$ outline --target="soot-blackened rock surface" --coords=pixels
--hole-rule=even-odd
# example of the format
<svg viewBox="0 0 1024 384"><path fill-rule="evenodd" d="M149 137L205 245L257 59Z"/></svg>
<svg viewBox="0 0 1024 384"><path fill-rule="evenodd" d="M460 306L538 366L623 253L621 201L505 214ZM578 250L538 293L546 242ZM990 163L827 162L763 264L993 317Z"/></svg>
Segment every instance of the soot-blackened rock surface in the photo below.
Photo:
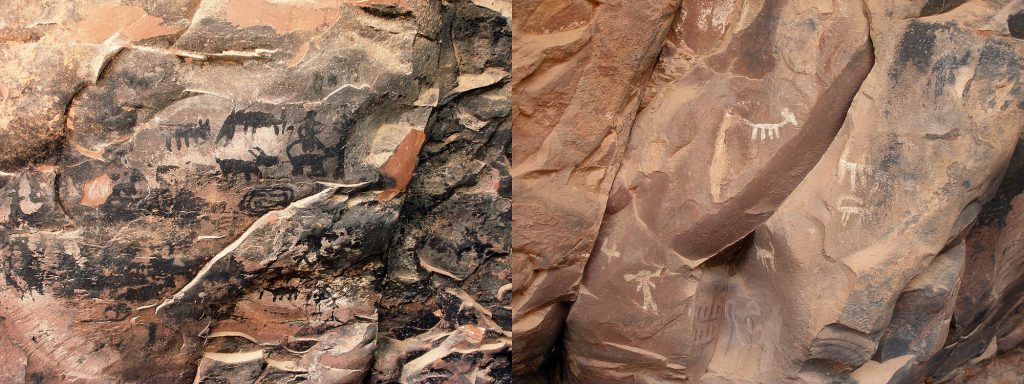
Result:
<svg viewBox="0 0 1024 384"><path fill-rule="evenodd" d="M1020 382L1020 346L1024 338L1021 310L1024 255L1021 248L1021 130L1024 125L1024 41L1020 37L1024 2L1013 0L935 1L840 1L768 0L634 1L534 0L515 3L513 169L516 215L513 222L513 371L521 380L585 383L813 383Z"/></svg>
<svg viewBox="0 0 1024 384"><path fill-rule="evenodd" d="M14 0L0 17L0 266L0 382L278 383L447 382L506 383L511 382L511 152L511 7L509 1L390 1L188 0L103 2Z"/></svg>

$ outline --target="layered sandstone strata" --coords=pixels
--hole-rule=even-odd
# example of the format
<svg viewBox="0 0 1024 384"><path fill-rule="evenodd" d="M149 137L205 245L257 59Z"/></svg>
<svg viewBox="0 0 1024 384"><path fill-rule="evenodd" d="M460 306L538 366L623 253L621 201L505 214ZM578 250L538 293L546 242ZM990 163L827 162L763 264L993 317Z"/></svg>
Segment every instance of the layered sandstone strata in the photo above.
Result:
<svg viewBox="0 0 1024 384"><path fill-rule="evenodd" d="M509 382L511 367L510 257L511 189L510 3L503 1L390 1L166 0L109 2L15 0L6 2L0 20L0 289L0 382L286 383L425 382L439 381Z"/></svg>
<svg viewBox="0 0 1024 384"><path fill-rule="evenodd" d="M976 379L989 358L1013 351L1020 342L1021 258L1015 239L1021 229L1014 219L1022 157L1017 151L1024 115L1022 71L1024 2L1014 1L813 2L796 0L667 2L640 7L622 2L552 1L517 3L513 31L514 136L541 134L534 147L513 143L515 206L531 213L513 221L515 372L537 380L539 369L572 382L904 382ZM611 86L591 87L582 81L591 69ZM526 33L535 14L550 15L541 31ZM545 105L558 113L557 119L519 117L543 115ZM558 46L538 60L535 47ZM647 54L652 43L662 47L655 61ZM628 18L634 14L646 20L638 27ZM615 113L594 113L595 104Z"/></svg>

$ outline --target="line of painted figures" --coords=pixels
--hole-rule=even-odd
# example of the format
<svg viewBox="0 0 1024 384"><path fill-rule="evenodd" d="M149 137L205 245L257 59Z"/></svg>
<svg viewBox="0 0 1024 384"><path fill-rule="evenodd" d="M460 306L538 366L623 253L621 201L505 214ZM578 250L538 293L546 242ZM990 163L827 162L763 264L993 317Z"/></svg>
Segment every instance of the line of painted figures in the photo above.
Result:
<svg viewBox="0 0 1024 384"><path fill-rule="evenodd" d="M315 111L308 111L298 129L298 138L287 146L286 154L292 166L292 175L327 176L324 162L327 158L343 156L348 123L341 123L340 142L332 148L328 148L316 136L318 124ZM286 124L285 111L283 107L279 118L269 113L260 111L232 110L223 123L214 142L226 146L233 140L239 125L245 133L255 134L257 130L264 128L273 129L275 135L294 132L296 127ZM258 178L262 177L261 167L270 167L278 164L281 160L276 156L268 155L258 146L247 151L254 157L250 160L236 159L215 159L224 176L243 176L248 181L254 176ZM177 124L167 124L162 126L170 129L165 144L168 151L181 150L183 142L186 148L209 140L211 132L210 119L199 119L197 123ZM338 169L340 174L342 166L339 160Z"/></svg>

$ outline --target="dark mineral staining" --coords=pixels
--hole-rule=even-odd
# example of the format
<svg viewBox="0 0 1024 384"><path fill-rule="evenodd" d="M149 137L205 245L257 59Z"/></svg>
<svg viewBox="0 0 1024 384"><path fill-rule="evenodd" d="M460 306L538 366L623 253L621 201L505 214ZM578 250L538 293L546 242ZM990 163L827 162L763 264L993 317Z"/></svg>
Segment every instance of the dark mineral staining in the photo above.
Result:
<svg viewBox="0 0 1024 384"><path fill-rule="evenodd" d="M347 268L364 256L364 240L372 236L372 232L360 227L354 227L343 228L327 231L311 231L297 241L297 245L306 247L306 252L293 256L292 259L298 267L322 264L330 267Z"/></svg>
<svg viewBox="0 0 1024 384"><path fill-rule="evenodd" d="M174 80L177 73L177 60L171 56L139 51L130 51L126 50L112 59L101 75L101 83L95 87L87 87L75 99L75 113L70 116L74 121L75 127L81 129L84 135L101 132L129 133L134 129L140 119L144 120L154 112L179 99L184 88ZM125 69L135 65L148 67L147 71L133 71Z"/></svg>
<svg viewBox="0 0 1024 384"><path fill-rule="evenodd" d="M242 51L251 51L257 49L274 49L286 44L290 36L279 35L275 29L268 25L258 25L241 28L228 21L212 17L204 17L196 21L191 28L195 31L202 31L202 33L188 33L181 36L175 43L176 48L193 51L209 53L218 53L231 50Z"/></svg>
<svg viewBox="0 0 1024 384"><path fill-rule="evenodd" d="M512 323L512 314L510 309L503 307L497 307L492 310L492 319L503 329L507 331L511 331Z"/></svg>
<svg viewBox="0 0 1024 384"><path fill-rule="evenodd" d="M348 118L339 119L335 124L334 129L339 136L339 140L333 147L326 150L328 155L337 158L337 165L334 176L335 179L341 180L345 180L345 155L349 136L355 122Z"/></svg>
<svg viewBox="0 0 1024 384"><path fill-rule="evenodd" d="M967 2L967 0L928 0L921 10L919 16L922 17L930 16L940 14L950 11Z"/></svg>
<svg viewBox="0 0 1024 384"><path fill-rule="evenodd" d="M157 335L157 324L150 322L147 327L147 336L146 347L152 347L156 341Z"/></svg>
<svg viewBox="0 0 1024 384"><path fill-rule="evenodd" d="M333 74L326 74L319 72L314 74L311 84L314 94L319 95L327 94L335 90L340 82L337 75Z"/></svg>
<svg viewBox="0 0 1024 384"><path fill-rule="evenodd" d="M490 357L490 361L488 361L482 367L486 369L493 379L495 384L512 384L512 350L508 349L496 353Z"/></svg>
<svg viewBox="0 0 1024 384"><path fill-rule="evenodd" d="M461 17L454 21L451 27L451 37L453 42L458 45L465 44L476 44L459 49L462 50L477 50L483 46L489 47L489 52L483 55L483 52L473 53L485 59L482 64L485 67L506 67L511 61L511 39L512 33L507 19L493 11L473 5L460 6L459 12ZM460 67L464 67L467 63L460 63Z"/></svg>
<svg viewBox="0 0 1024 384"><path fill-rule="evenodd" d="M244 337L231 335L233 336L221 336L207 339L206 344L204 348L206 351L220 353L233 353L250 351L261 348L260 345ZM275 346L267 346L273 349L279 349Z"/></svg>
<svg viewBox="0 0 1024 384"><path fill-rule="evenodd" d="M1024 10L1013 14L1008 17L1007 23L1009 31L1011 36L1017 38L1024 38Z"/></svg>
<svg viewBox="0 0 1024 384"><path fill-rule="evenodd" d="M243 175L246 180L251 180L252 176L258 178L262 177L261 167L269 167L279 164L279 158L276 156L267 155L259 146L249 150L249 153L255 158L252 160L228 159L215 159L221 170L222 176L226 177L233 177L239 175Z"/></svg>
<svg viewBox="0 0 1024 384"><path fill-rule="evenodd" d="M23 295L29 295L33 293L43 294L43 269L41 265L41 254L30 250L26 241L22 240L20 241L11 241L8 245L7 250L3 264L4 268L4 278L7 285L13 288Z"/></svg>
<svg viewBox="0 0 1024 384"><path fill-rule="evenodd" d="M140 213L137 209L136 203L140 200L145 197L147 191L141 188L145 181L144 175L137 170L132 170L125 173L110 175L114 182L111 193L105 202L98 207L106 220L132 220L139 217Z"/></svg>
<svg viewBox="0 0 1024 384"><path fill-rule="evenodd" d="M377 17L389 19L402 18L410 18L414 15L411 10L405 9L396 5L376 4L372 5L360 6L359 8L366 13Z"/></svg>
<svg viewBox="0 0 1024 384"><path fill-rule="evenodd" d="M469 324L475 325L479 320L479 314L476 309L471 306L463 306L462 300L456 296L443 291L438 294L438 300L441 305L444 320L449 324L453 326L459 326Z"/></svg>
<svg viewBox="0 0 1024 384"><path fill-rule="evenodd" d="M923 73L927 73L931 65L936 45L937 33L951 30L953 23L937 24L912 20L897 46L898 51L888 74L890 79L894 81L898 79L905 68L912 67Z"/></svg>
<svg viewBox="0 0 1024 384"><path fill-rule="evenodd" d="M103 314L104 320L115 321L121 321L127 319L133 310L124 303L117 303L115 304L105 306Z"/></svg>
<svg viewBox="0 0 1024 384"><path fill-rule="evenodd" d="M172 259L165 259L151 253L147 254L148 263L144 263L139 256L145 254L141 245L112 243L101 248L84 244L79 244L81 254L77 257L64 253L64 243L49 243L44 246L55 255L49 256L40 250L30 250L26 239L16 239L9 242L0 264L4 266L4 279L7 284L22 294L40 293L51 293L58 297L69 299L76 298L109 298L122 302L136 302L157 299L175 287L175 277L190 275L198 265L177 265ZM105 308L104 315L108 321L111 316L117 317L124 312L123 308Z"/></svg>
<svg viewBox="0 0 1024 384"><path fill-rule="evenodd" d="M284 186L276 186L265 188L255 188L246 193L239 202L239 209L246 214L253 216L261 216L275 209L286 207L294 200L294 191L290 187Z"/></svg>
<svg viewBox="0 0 1024 384"><path fill-rule="evenodd" d="M993 89L998 88L1009 87L1009 94L1015 97L1017 108L1024 109L1024 84L1021 80L1021 76L1024 71L1024 61L1010 44L1002 41L988 41L981 51L976 69L976 74L965 90L965 96L971 88L974 82L985 81ZM989 107L994 108L998 98L991 92L972 96L988 98Z"/></svg>
<svg viewBox="0 0 1024 384"><path fill-rule="evenodd" d="M933 86L935 98L937 98L943 95L944 91L947 87L955 82L957 70L967 65L971 56L970 52L965 52L961 54L950 53L943 56L937 60L932 68L932 76L929 80L929 84Z"/></svg>
<svg viewBox="0 0 1024 384"><path fill-rule="evenodd" d="M501 175L500 178L498 191L500 196L504 198L511 199L512 197L512 181L510 173L508 167L501 163L497 162L492 162L492 167L499 170Z"/></svg>
<svg viewBox="0 0 1024 384"><path fill-rule="evenodd" d="M477 228L464 227L454 240L436 234L425 237L421 249L433 249L440 255L445 255L439 260L434 260L434 263L438 264L461 278L466 278L488 259L497 256L507 256L508 252L502 245L488 241L488 237L501 237L496 235L480 232Z"/></svg>
<svg viewBox="0 0 1024 384"><path fill-rule="evenodd" d="M9 223L3 224L12 228L26 225L32 227L42 227L52 225L58 225L61 221L54 215L52 205L43 203L53 199L47 186L43 184L49 177L38 177L22 176L26 179L11 178L7 180L8 185L0 184L0 193L6 194L9 200L7 207L9 211ZM22 196L20 192L22 183L27 183L29 191L27 196ZM29 203L25 206L36 207L35 210L23 211L23 203Z"/></svg>
<svg viewBox="0 0 1024 384"><path fill-rule="evenodd" d="M979 215L977 222L979 227L994 226L998 228L1003 228L1006 224L1006 220L1013 208L1013 200L1024 192L1024 141L1018 140L1003 179L1000 183L995 196L986 204Z"/></svg>
<svg viewBox="0 0 1024 384"><path fill-rule="evenodd" d="M960 134L959 128L955 128L945 133L941 134L925 133L924 137L929 140L946 140L958 137Z"/></svg>
<svg viewBox="0 0 1024 384"><path fill-rule="evenodd" d="M143 175L138 170L132 170L124 174L117 174L112 177L115 181L112 191L105 202L98 207L104 218L108 220L118 220L127 221L146 216L154 216L170 220L179 225L190 225L196 223L202 210L207 206L206 201L196 195L193 191L185 189L175 191L168 188L145 188L146 183ZM163 167L157 171L166 171L169 167Z"/></svg>
<svg viewBox="0 0 1024 384"><path fill-rule="evenodd" d="M164 307L160 313L166 318L174 322L186 322L206 316L213 316L221 319L229 317L234 306L228 305L219 305L233 302L247 292L252 292L255 284L259 283L251 273L247 272L242 262L238 261L235 254L226 256L210 267L203 276L206 285L219 288L204 294L202 298L198 297L193 293L184 301L178 301L173 305Z"/></svg>
<svg viewBox="0 0 1024 384"><path fill-rule="evenodd" d="M403 281L396 279L387 279L384 283L382 293L384 297L381 307L381 332L388 334L397 339L404 339L418 335L434 327L442 319L433 313L437 306L435 295L435 290L428 279L412 281Z"/></svg>
<svg viewBox="0 0 1024 384"><path fill-rule="evenodd" d="M138 202L137 207L140 214L149 215L170 219L180 225L195 224L199 217L201 212L206 206L206 201L199 197L193 191L185 189L175 192L169 189L163 188L153 190L143 199Z"/></svg>
<svg viewBox="0 0 1024 384"><path fill-rule="evenodd" d="M897 171L902 167L903 161L903 143L893 136L888 142L884 151L883 152L883 158L878 167L879 171L887 173L892 173Z"/></svg>
<svg viewBox="0 0 1024 384"><path fill-rule="evenodd" d="M754 79L761 79L774 70L776 64L774 54L774 38L780 18L779 14L785 5L785 0L770 0L765 2L755 20L745 29L739 32L738 36L732 41L726 51L711 58L709 62L716 72L730 71L735 74Z"/></svg>
<svg viewBox="0 0 1024 384"><path fill-rule="evenodd" d="M292 351L299 352L304 352L308 350L317 344L318 340L293 340L286 345L286 348Z"/></svg>
<svg viewBox="0 0 1024 384"><path fill-rule="evenodd" d="M19 145L8 145L0 146L5 152L0 158L0 171L9 172L15 172L32 163L44 161L62 152L64 140L55 130L42 134L17 131L0 131L0 144L5 144L17 142ZM22 116L15 116L8 126L15 127L33 127L39 124L36 120Z"/></svg>

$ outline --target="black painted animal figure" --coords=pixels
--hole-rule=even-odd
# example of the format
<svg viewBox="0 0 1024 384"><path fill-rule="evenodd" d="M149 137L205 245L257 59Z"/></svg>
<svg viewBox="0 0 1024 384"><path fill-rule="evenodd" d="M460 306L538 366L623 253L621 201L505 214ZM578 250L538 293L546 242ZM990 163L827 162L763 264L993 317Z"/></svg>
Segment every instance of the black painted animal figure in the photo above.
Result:
<svg viewBox="0 0 1024 384"><path fill-rule="evenodd" d="M287 153L289 160L292 165L292 175L296 176L305 174L309 176L318 177L323 177L327 175L324 163L325 160L333 154L323 148L318 152L312 152L294 151L294 148L302 142L297 141L290 144L287 149ZM308 173L306 170L307 166L309 169Z"/></svg>
<svg viewBox="0 0 1024 384"><path fill-rule="evenodd" d="M279 163L279 157L267 155L262 149L256 147L248 152L254 156L254 160L226 159L215 159L219 166L224 177L230 177L238 175L242 175L249 181L254 174L258 178L262 178L261 167L268 167L273 166Z"/></svg>
<svg viewBox="0 0 1024 384"><path fill-rule="evenodd" d="M219 131L215 142L219 143L223 138L225 146L233 139L238 126L242 127L244 133L249 132L250 127L254 135L259 128L273 128L276 135L285 130L285 109L282 107L280 118L276 118L270 113L259 111L233 110L226 118Z"/></svg>
<svg viewBox="0 0 1024 384"><path fill-rule="evenodd" d="M165 144L168 151L172 151L172 139L175 141L176 147L180 151L182 147L182 142L184 142L186 147L208 140L211 131L209 119L204 120L200 119L197 123L183 124L169 124L164 126L169 127L175 127L171 134L165 140Z"/></svg>

